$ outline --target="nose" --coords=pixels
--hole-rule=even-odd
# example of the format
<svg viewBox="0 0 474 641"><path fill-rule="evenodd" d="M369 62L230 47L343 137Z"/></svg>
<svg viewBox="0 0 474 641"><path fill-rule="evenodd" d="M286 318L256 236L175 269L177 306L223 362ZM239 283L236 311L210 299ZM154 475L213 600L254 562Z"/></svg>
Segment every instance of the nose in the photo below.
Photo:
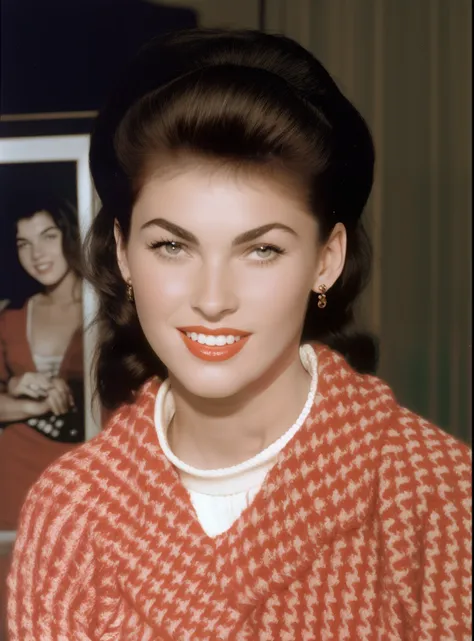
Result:
<svg viewBox="0 0 474 641"><path fill-rule="evenodd" d="M220 263L208 264L203 263L199 271L196 273L191 304L193 309L206 320L217 322L237 310L238 302L231 271Z"/></svg>
<svg viewBox="0 0 474 641"><path fill-rule="evenodd" d="M43 253L42 249L43 249L41 244L40 242L36 242L31 244L31 255L33 260L35 261L42 257Z"/></svg>

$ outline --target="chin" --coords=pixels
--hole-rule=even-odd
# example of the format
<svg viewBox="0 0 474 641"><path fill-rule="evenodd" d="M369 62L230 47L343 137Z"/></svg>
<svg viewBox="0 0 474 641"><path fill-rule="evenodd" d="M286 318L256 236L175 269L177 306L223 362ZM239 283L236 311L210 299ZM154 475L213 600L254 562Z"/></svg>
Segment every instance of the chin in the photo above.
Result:
<svg viewBox="0 0 474 641"><path fill-rule="evenodd" d="M177 371L174 373L170 373L170 377L178 382L179 386L183 388L189 393L199 398L214 399L224 399L233 396L239 391L240 387L235 379L235 376L203 376L202 372L198 375L190 378L191 371L184 373Z"/></svg>
<svg viewBox="0 0 474 641"><path fill-rule="evenodd" d="M38 278L35 274L35 278L42 286L52 288L56 286L61 282L65 275L66 274L57 274L46 275L48 276Z"/></svg>
<svg viewBox="0 0 474 641"><path fill-rule="evenodd" d="M49 287L54 286L55 282L56 284L56 279L53 279L38 277L38 275L34 275L34 277L37 282L44 287Z"/></svg>
<svg viewBox="0 0 474 641"><path fill-rule="evenodd" d="M190 386L187 387L188 391L198 398L213 400L220 400L234 398L243 388L237 386L235 380L226 385L224 381L220 386L200 384L191 389Z"/></svg>
<svg viewBox="0 0 474 641"><path fill-rule="evenodd" d="M241 379L231 367L226 371L221 367L209 365L205 367L198 363L198 368L188 368L183 371L182 365L174 369L169 369L170 378L175 380L179 386L183 388L189 393L198 398L219 400L234 397L252 382L250 381Z"/></svg>

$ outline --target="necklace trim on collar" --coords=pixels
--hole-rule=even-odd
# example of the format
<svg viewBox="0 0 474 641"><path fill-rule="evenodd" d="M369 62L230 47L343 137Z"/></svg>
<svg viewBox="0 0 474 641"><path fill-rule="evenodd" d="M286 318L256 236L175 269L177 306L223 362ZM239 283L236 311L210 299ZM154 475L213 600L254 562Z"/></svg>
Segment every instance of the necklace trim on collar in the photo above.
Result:
<svg viewBox="0 0 474 641"><path fill-rule="evenodd" d="M314 403L318 385L318 363L316 353L310 345L302 345L300 349L300 356L303 366L311 375L311 383L306 402L299 416L293 425L280 437L266 448L251 458L236 465L228 467L208 470L203 470L186 464L173 453L169 445L167 437L167 430L174 413L174 405L172 398L169 379L163 382L159 389L156 397L154 415L154 423L159 443L166 458L178 469L186 474L204 479L212 479L225 478L236 475L261 466L270 461L280 452L299 430L306 420Z"/></svg>

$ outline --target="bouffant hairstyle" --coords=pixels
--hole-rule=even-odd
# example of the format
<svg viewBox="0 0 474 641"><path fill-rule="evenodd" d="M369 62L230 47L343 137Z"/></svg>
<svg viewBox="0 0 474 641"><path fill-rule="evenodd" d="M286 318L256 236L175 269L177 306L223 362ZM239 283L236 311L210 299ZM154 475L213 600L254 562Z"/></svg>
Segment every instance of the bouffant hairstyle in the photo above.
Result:
<svg viewBox="0 0 474 641"><path fill-rule="evenodd" d="M374 150L370 132L362 116L340 90L320 62L301 46L284 36L248 31L194 29L157 38L139 52L97 119L91 141L90 168L102 206L93 223L86 246L88 275L98 294L99 345L96 360L97 391L104 406L112 409L133 399L134 393L151 375L166 376L165 368L151 349L141 329L134 304L127 300L126 287L118 268L114 236L114 221L118 222L126 242L129 236L132 208L151 171L187 156L251 171L283 171L300 186L308 208L317 220L322 243L328 239L336 223L343 223L347 231L347 256L343 273L328 293L328 305L320 310L315 293L309 299L302 340L322 342L343 354L354 368L362 372L374 372L378 355L374 338L355 331L354 303L369 279L372 247L360 219L373 184Z"/></svg>

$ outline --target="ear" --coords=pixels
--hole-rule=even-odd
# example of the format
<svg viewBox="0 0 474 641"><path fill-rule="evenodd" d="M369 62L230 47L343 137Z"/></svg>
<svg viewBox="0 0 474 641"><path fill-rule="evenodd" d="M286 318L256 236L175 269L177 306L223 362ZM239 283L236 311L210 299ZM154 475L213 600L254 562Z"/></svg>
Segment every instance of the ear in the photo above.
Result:
<svg viewBox="0 0 474 641"><path fill-rule="evenodd" d="M128 262L125 240L121 229L119 224L116 219L114 222L114 234L116 245L116 253L118 265L123 279L127 283L131 282L130 272Z"/></svg>
<svg viewBox="0 0 474 641"><path fill-rule="evenodd" d="M342 223L337 223L334 227L328 240L322 247L314 282L313 291L317 292L320 286L324 285L329 290L334 284L342 273L345 264L347 245L347 233L345 227Z"/></svg>

